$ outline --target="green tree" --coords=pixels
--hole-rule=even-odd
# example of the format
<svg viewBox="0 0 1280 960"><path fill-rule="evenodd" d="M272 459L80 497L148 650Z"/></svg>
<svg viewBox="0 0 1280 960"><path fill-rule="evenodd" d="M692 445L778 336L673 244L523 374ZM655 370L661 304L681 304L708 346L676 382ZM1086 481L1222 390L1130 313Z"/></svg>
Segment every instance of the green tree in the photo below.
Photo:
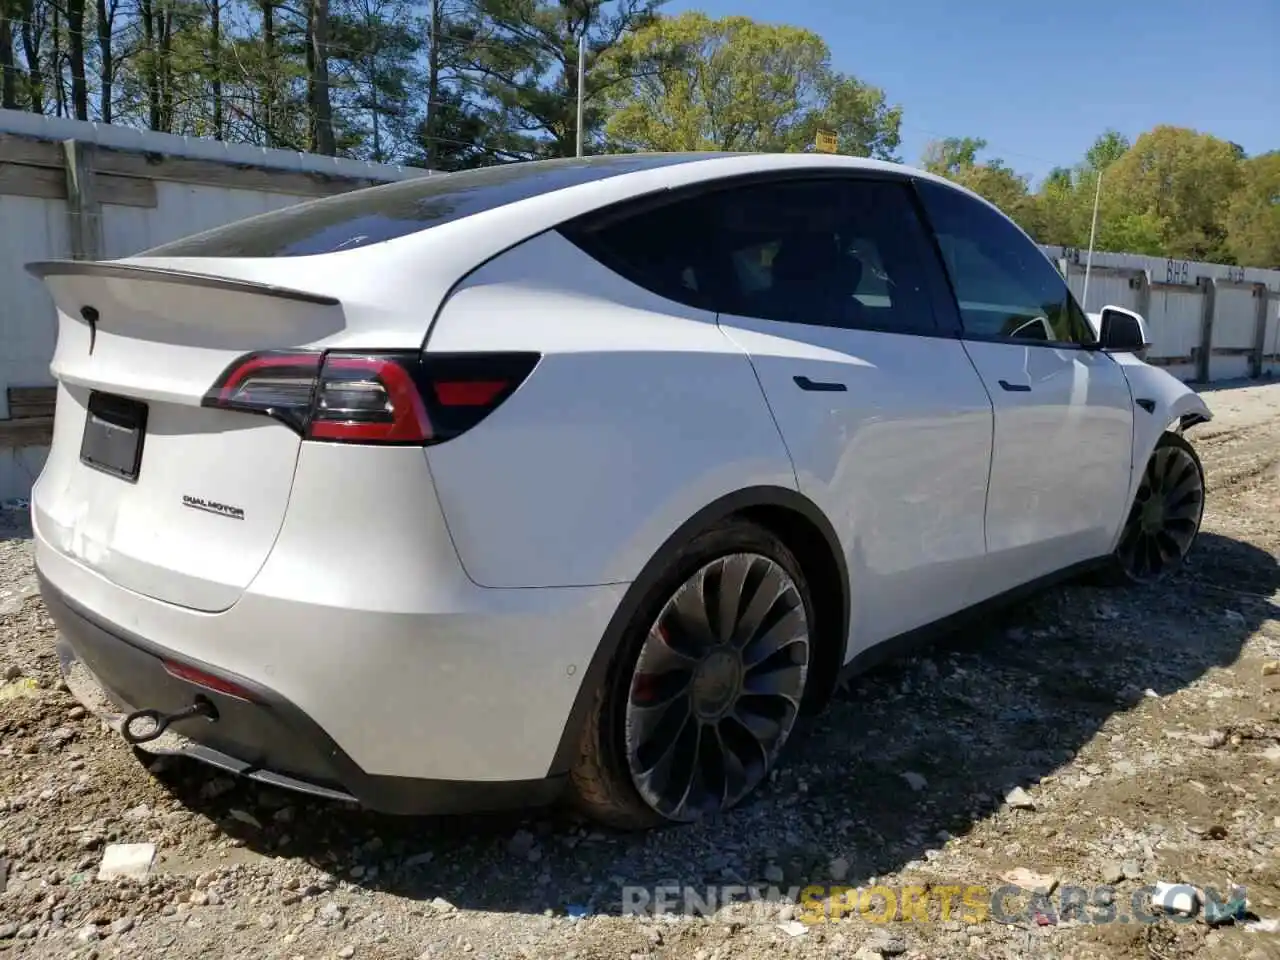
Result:
<svg viewBox="0 0 1280 960"><path fill-rule="evenodd" d="M342 118L344 152L381 163L402 157L413 138L416 117L413 110L418 84L414 62L426 40L416 28L407 0L356 0L333 8L330 23L331 52L335 110Z"/></svg>
<svg viewBox="0 0 1280 960"><path fill-rule="evenodd" d="M1195 260L1221 261L1232 258L1226 240L1225 211L1241 180L1241 164L1231 143L1190 129L1160 125L1138 138L1131 148L1107 170L1104 178L1102 209L1106 222L1125 217L1141 217L1150 228L1160 224L1159 254Z"/></svg>
<svg viewBox="0 0 1280 960"><path fill-rule="evenodd" d="M411 164L446 171L451 171L489 165L517 158L513 158L486 146L488 135L487 113L475 107L458 88L441 86L434 101L431 115L422 117L415 132L415 151L408 160Z"/></svg>
<svg viewBox="0 0 1280 960"><path fill-rule="evenodd" d="M0 109L19 109L19 73L15 57L14 36L14 22L22 11L16 0L0 0Z"/></svg>
<svg viewBox="0 0 1280 960"><path fill-rule="evenodd" d="M1272 151L1244 161L1241 165L1241 186L1230 199L1225 218L1228 247L1239 264L1280 269L1280 151Z"/></svg>
<svg viewBox="0 0 1280 960"><path fill-rule="evenodd" d="M1107 130L1097 138L1086 154L1084 168L1089 171L1105 171L1128 152L1132 145L1126 137L1114 130Z"/></svg>
<svg viewBox="0 0 1280 960"><path fill-rule="evenodd" d="M214 133L208 83L210 39L206 27L204 5L194 0L138 0L136 25L119 45L124 62L114 81L120 98L128 105L122 116L158 131L197 136L210 136Z"/></svg>
<svg viewBox="0 0 1280 960"><path fill-rule="evenodd" d="M225 69L223 82L226 111L226 139L265 146L301 150L307 147L309 116L304 98L305 68L302 51L303 29L283 18L281 6L273 0L259 0L252 8L252 29L223 39L222 46Z"/></svg>
<svg viewBox="0 0 1280 960"><path fill-rule="evenodd" d="M1082 247L1088 243L1092 221L1093 205L1099 178L1132 148L1129 140L1116 130L1107 130L1095 139L1082 160L1072 168L1058 167L1051 171L1033 198L1037 211L1037 238L1041 243ZM1108 237L1136 236L1143 235L1134 222L1121 229L1103 219L1096 242L1098 249L1118 249L1109 245Z"/></svg>
<svg viewBox="0 0 1280 960"><path fill-rule="evenodd" d="M981 138L963 137L931 142L926 146L924 167L931 172L946 177L978 194L998 207L1035 238L1041 233L1041 215L1035 197L1031 194L1029 180L1008 167L998 158L985 162L978 162L978 154L985 150L987 142Z"/></svg>
<svg viewBox="0 0 1280 960"><path fill-rule="evenodd" d="M1036 239L1043 243L1067 246L1080 246L1087 242L1087 223L1082 214L1078 187L1072 171L1064 166L1053 169L1042 184L1035 198L1038 211L1038 222L1039 232Z"/></svg>
<svg viewBox="0 0 1280 960"><path fill-rule="evenodd" d="M988 146L986 139L967 137L951 137L938 141L932 141L926 145L923 163L924 169L937 175L954 179L978 164L977 155Z"/></svg>
<svg viewBox="0 0 1280 960"><path fill-rule="evenodd" d="M485 99L489 131L483 148L497 155L513 157L564 157L576 154L579 42L586 37L586 72L584 86L584 144L591 141L604 122L603 101L613 86L629 81L634 73L654 70L652 63L621 55L614 50L627 35L654 22L663 0L476 0L478 22L468 68L478 76Z"/></svg>
<svg viewBox="0 0 1280 960"><path fill-rule="evenodd" d="M485 117L478 111L468 94L473 87L463 69L475 48L482 25L474 13L471 0L424 0L425 15L422 27L427 39L425 61L423 65L421 118L415 133L416 144L421 148L420 165L430 168L453 169L485 161L490 155L471 146L485 137Z"/></svg>
<svg viewBox="0 0 1280 960"><path fill-rule="evenodd" d="M1143 254L1154 256L1167 256L1165 237L1169 231L1168 220L1150 211L1140 212L1122 212L1104 217L1100 209L1096 248L1102 250Z"/></svg>
<svg viewBox="0 0 1280 960"><path fill-rule="evenodd" d="M820 36L798 27L760 23L740 15L716 20L692 11L673 18L662 18L622 39L612 55L621 78L609 91L610 114L605 130L609 141L621 149L668 151L705 150L795 152L810 148L819 129L835 131L841 153L894 159L899 142L900 108L888 105L883 91L831 69L829 48ZM642 64L664 64L666 69L636 69Z"/></svg>

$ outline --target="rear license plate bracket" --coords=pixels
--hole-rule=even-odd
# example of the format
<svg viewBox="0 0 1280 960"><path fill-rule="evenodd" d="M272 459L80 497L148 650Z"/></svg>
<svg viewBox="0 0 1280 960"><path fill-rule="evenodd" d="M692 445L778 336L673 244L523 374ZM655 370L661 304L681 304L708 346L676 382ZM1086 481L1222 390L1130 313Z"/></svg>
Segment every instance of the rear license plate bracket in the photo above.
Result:
<svg viewBox="0 0 1280 960"><path fill-rule="evenodd" d="M129 398L93 391L89 398L80 454L81 462L92 468L130 482L138 480L146 430L148 408L146 404Z"/></svg>

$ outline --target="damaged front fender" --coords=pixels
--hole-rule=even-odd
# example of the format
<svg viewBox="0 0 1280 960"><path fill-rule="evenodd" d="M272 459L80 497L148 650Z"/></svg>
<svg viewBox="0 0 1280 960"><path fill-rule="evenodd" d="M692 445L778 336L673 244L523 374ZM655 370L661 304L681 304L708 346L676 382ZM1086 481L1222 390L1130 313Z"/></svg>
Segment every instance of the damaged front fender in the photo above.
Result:
<svg viewBox="0 0 1280 960"><path fill-rule="evenodd" d="M1199 408L1180 414L1177 421L1177 431L1181 433L1195 425L1209 421L1213 416L1198 395L1194 395L1196 403L1186 403L1185 406L1195 406Z"/></svg>
<svg viewBox="0 0 1280 960"><path fill-rule="evenodd" d="M1129 383L1134 403L1134 419L1130 487L1126 506L1132 503L1146 465L1162 435L1169 431L1181 433L1196 425L1212 420L1212 412L1199 394L1164 370L1147 364L1135 357L1125 354L1112 354L1113 358L1122 368Z"/></svg>

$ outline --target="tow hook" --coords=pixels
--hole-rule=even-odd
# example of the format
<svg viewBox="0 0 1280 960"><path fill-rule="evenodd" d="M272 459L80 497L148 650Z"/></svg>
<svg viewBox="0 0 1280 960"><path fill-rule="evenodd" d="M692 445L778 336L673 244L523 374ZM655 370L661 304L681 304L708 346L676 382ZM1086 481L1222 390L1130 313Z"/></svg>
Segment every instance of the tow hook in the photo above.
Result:
<svg viewBox="0 0 1280 960"><path fill-rule="evenodd" d="M197 695L191 706L171 714L164 714L155 709L136 710L125 717L121 729L122 736L129 743L135 745L155 740L163 734L169 725L175 722L196 717L203 717L212 722L218 720L218 713L214 704L202 695ZM133 730L134 724L148 720L149 728L145 725L140 733Z"/></svg>

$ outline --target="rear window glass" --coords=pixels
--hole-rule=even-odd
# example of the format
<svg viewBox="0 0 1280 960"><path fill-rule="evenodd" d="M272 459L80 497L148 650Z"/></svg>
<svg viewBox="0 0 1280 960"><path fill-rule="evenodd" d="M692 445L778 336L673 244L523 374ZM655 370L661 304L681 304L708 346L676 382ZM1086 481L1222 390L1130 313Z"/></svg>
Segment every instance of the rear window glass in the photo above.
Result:
<svg viewBox="0 0 1280 960"><path fill-rule="evenodd" d="M307 202L240 221L150 249L141 256L192 257L281 257L311 255L356 248L392 239L546 193L618 175L714 157L709 153L683 154L635 154L514 163L446 174L435 174Z"/></svg>

